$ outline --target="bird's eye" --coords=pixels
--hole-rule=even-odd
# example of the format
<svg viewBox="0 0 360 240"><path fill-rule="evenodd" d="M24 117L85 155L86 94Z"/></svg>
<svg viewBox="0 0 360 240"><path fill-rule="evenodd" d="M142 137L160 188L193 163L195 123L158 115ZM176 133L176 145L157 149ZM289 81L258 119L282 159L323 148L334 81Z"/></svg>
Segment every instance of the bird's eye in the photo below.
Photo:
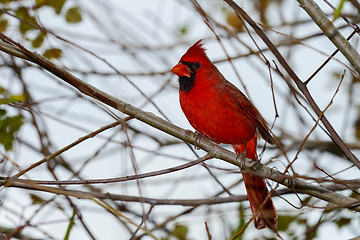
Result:
<svg viewBox="0 0 360 240"><path fill-rule="evenodd" d="M196 69L200 68L201 64L199 62L195 62L193 65L194 70L196 70Z"/></svg>

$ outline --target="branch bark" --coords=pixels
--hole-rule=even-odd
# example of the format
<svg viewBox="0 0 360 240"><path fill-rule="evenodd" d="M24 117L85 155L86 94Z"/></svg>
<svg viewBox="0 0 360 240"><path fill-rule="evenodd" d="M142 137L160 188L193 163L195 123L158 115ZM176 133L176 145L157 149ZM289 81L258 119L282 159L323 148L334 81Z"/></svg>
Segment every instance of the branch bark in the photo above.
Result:
<svg viewBox="0 0 360 240"><path fill-rule="evenodd" d="M289 176L269 167L245 158L245 162L240 162L236 154L217 145L205 138L199 139L193 132L181 128L170 123L150 112L145 112L138 108L128 103L116 98L85 82L63 69L57 66L53 63L39 54L31 52L21 45L0 32L0 39L8 44L6 48L11 48L15 56L20 57L38 65L77 89L82 93L88 96L96 99L116 109L153 127L196 146L204 150L214 157L225 161L252 173L264 176L285 186L295 191L307 194L337 205L337 206L350 208L355 211L360 211L359 200L336 193L326 189ZM1 185L10 186L13 184L19 186L24 183L18 183L12 182L10 178L8 181L4 181ZM54 192L48 187L37 185L41 188L57 194L63 194L58 191Z"/></svg>
<svg viewBox="0 0 360 240"><path fill-rule="evenodd" d="M224 0L231 8L249 24L264 42L268 46L270 50L274 55L285 70L293 80L301 92L303 93L313 110L321 120L325 127L328 131L332 139L338 146L349 160L360 170L360 162L357 158L351 151L338 134L325 116L323 111L321 111L319 107L316 103L309 91L305 83L302 81L300 79L292 69L282 55L275 46L266 35L260 28L252 18L240 7L236 3L231 0Z"/></svg>
<svg viewBox="0 0 360 240"><path fill-rule="evenodd" d="M248 199L247 195L234 195L226 197L215 197L203 199L165 199L153 198L125 195L114 194L97 192L89 192L77 190L73 190L62 188L45 186L41 184L36 183L37 181L21 179L9 178L6 180L0 180L0 185L3 185L5 181L7 187L21 188L30 190L41 191L60 195L69 196L75 197L81 199L90 199L94 198L103 199L108 199L116 201L133 202L138 202L145 203L153 205L172 205L191 206L210 205L244 201ZM295 191L291 189L282 189L273 192L273 196L276 196L293 193L301 193ZM329 189L335 190L345 190L346 188L342 185L327 185L325 190L330 191ZM351 187L359 187L359 184L355 184ZM315 193L318 189L314 189ZM352 209L356 210L358 207Z"/></svg>
<svg viewBox="0 0 360 240"><path fill-rule="evenodd" d="M327 17L317 4L312 0L298 0L301 6L308 14L324 33L329 39L344 56L351 64L360 75L360 55L338 30ZM359 28L355 30L359 33Z"/></svg>

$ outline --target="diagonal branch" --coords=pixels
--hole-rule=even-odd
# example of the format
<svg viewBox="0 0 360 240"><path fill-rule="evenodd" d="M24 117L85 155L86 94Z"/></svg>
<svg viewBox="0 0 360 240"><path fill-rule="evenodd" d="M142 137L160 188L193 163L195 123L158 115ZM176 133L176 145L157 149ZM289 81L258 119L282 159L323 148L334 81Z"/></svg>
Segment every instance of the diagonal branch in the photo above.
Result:
<svg viewBox="0 0 360 240"><path fill-rule="evenodd" d="M284 58L275 46L266 35L247 13L232 0L224 0L235 12L249 23L249 24L264 42L268 46L270 50L274 55L285 70L294 81L298 88L304 95L311 106L313 110L321 120L325 127L328 131L332 139L339 147L343 152L348 159L360 170L360 162L357 158L351 151L338 134L327 119L316 103L309 91L305 83L300 80L300 79L292 69Z"/></svg>
<svg viewBox="0 0 360 240"><path fill-rule="evenodd" d="M31 52L21 45L17 43L0 32L0 39L9 44L7 47L12 48L16 56L22 56L32 62L40 66L74 87L82 93L98 100L136 119L173 136L196 146L204 150L214 157L225 161L231 164L238 166L246 171L250 171L255 174L260 175L277 182L295 191L311 195L323 200L334 204L340 207L346 207L356 211L360 212L359 201L353 198L342 195L323 188L289 176L269 167L248 159L243 162L238 161L238 156L234 153L219 146L205 138L199 139L195 134L188 130L183 129L170 123L150 112L146 112L128 103L116 98L85 82L63 69L57 66L53 63L39 54ZM9 179L0 185L9 185L16 184ZM38 185L38 187L46 189L51 192L49 187ZM55 194L66 194L61 193L56 190ZM24 183L15 183L19 185Z"/></svg>
<svg viewBox="0 0 360 240"><path fill-rule="evenodd" d="M300 4L300 5L308 14L324 33L329 39L351 64L360 75L360 55L346 39L342 35L316 3L312 0L297 0ZM356 28L355 31L359 32L359 28Z"/></svg>

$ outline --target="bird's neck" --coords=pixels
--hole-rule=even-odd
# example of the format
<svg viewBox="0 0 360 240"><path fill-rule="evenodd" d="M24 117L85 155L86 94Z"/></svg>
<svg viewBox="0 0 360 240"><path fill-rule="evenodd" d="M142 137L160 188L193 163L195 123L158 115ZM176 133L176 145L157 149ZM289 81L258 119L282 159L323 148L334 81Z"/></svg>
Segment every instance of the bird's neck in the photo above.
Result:
<svg viewBox="0 0 360 240"><path fill-rule="evenodd" d="M194 87L195 77L196 73L195 72L191 72L190 77L183 77L185 76L179 77L179 85L180 91L189 92Z"/></svg>

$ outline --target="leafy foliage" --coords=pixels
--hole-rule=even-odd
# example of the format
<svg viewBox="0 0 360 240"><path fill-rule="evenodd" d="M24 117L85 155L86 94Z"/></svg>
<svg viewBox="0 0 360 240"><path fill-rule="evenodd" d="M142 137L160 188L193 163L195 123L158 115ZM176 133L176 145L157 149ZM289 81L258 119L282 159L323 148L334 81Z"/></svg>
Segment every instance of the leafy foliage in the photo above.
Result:
<svg viewBox="0 0 360 240"><path fill-rule="evenodd" d="M74 219L75 219L76 214L76 210L73 210L73 212L72 216L69 221L68 227L65 235L64 240L68 240L70 235L70 233L75 223Z"/></svg>
<svg viewBox="0 0 360 240"><path fill-rule="evenodd" d="M56 14L60 14L61 11L66 1L67 0L36 0L37 9L38 8L40 8L44 6L48 6L54 9L54 10Z"/></svg>
<svg viewBox="0 0 360 240"><path fill-rule="evenodd" d="M41 22L43 19L36 17L43 8L52 8L56 14L63 17L67 22L73 24L82 22L81 8L77 5L70 8L66 9L66 0L36 0L34 7L29 7L25 4L12 4L19 1L16 0L0 0L0 6L4 9L6 9L5 13L10 13L8 14L1 14L0 19L0 32L6 32L9 28L9 23L14 14L18 21L17 27L22 36L24 41L31 42L33 48L39 48L44 47L48 33ZM43 50L47 58L52 59L61 58L62 56L61 50L53 47ZM35 37L33 38L29 36L34 34L35 31Z"/></svg>
<svg viewBox="0 0 360 240"><path fill-rule="evenodd" d="M167 240L175 238L175 239L180 240L187 240L188 228L186 225L180 224L175 224L172 230L173 231L170 231L166 237L160 238L163 240Z"/></svg>
<svg viewBox="0 0 360 240"><path fill-rule="evenodd" d="M20 128L23 124L23 117L20 115L12 116L8 116L6 110L0 108L0 144L4 145L5 150L12 150L13 148L13 144L16 134L20 129Z"/></svg>
<svg viewBox="0 0 360 240"><path fill-rule="evenodd" d="M245 215L245 210L242 203L241 205L240 203L239 208L239 223L236 228L232 231L230 240L231 239L233 239L238 233L244 227L246 222ZM240 240L243 239L242 235L239 235L236 239L236 240Z"/></svg>
<svg viewBox="0 0 360 240"><path fill-rule="evenodd" d="M0 108L0 144L4 146L5 150L11 151L13 147L13 143L17 133L20 129L23 124L23 118L20 114L18 115L10 116L4 108ZM12 94L6 89L0 86L0 105L5 105L10 103L21 102L25 100L25 96L22 94Z"/></svg>
<svg viewBox="0 0 360 240"><path fill-rule="evenodd" d="M341 0L338 5L335 11L334 12L334 20L335 20L340 17L343 10L344 4L346 0Z"/></svg>
<svg viewBox="0 0 360 240"><path fill-rule="evenodd" d="M0 30L1 32L5 32L8 27L9 23L7 19L0 19Z"/></svg>
<svg viewBox="0 0 360 240"><path fill-rule="evenodd" d="M80 12L80 8L78 7L74 7L69 9L68 10L66 13L66 17L65 17L67 22L70 23L78 23L82 21L81 13Z"/></svg>
<svg viewBox="0 0 360 240"><path fill-rule="evenodd" d="M191 3L176 8L175 23L166 20L164 12L156 12L152 18L147 8L145 17L141 16L143 11L131 12L126 4L113 5L99 1L38 0L31 1L11 0L0 0L0 30L31 51L35 49L49 59L63 58L59 67L71 71L91 84L95 81L100 87L121 99L126 98L137 106L150 103L160 109L164 108L164 95L177 93L174 81L166 82L162 78L169 80L169 69L178 54L197 37L204 37L201 26L205 26L200 13L195 11ZM128 165L130 157L137 164L140 156L146 156L151 164L141 164L140 172L154 171L155 162L162 159L173 160L169 152L169 146L177 150L170 153L190 161L195 157L176 145L185 145L176 141L167 141L166 137L154 133L135 119L122 123L122 129L107 129L109 135L99 136L94 131L88 144L85 140L76 149L67 143L81 134L69 132L79 130L88 132L101 127L108 116L112 121L117 112L102 104L94 104L94 99L80 97L79 93L73 94L68 85L49 74L41 78L37 78L42 67L2 53L2 71L11 73L7 85L25 89L33 101L25 101L25 95L11 93L0 86L0 147L9 151L14 148L16 139L24 136L18 134L25 122L37 135L26 136L17 143L16 149L30 149L37 154L24 157L35 161L61 149L67 149L72 151L47 161L48 167L35 169L61 179L84 180L94 176L92 170L102 178L119 175L117 167L120 158L117 154L121 148L122 176L133 175L135 167ZM276 68L272 77L267 75L276 62L263 66L263 58L254 44L246 40L249 34L255 37L255 41L261 43L248 25L249 33L232 9L225 5L208 6L212 1L198 1L204 8L210 23L219 35L239 71L246 76L245 83L260 81L255 89L270 90L261 86L261 77L249 81L246 68L237 62L249 57L251 63L248 67L263 75L263 80L274 78L274 97L285 102L283 109L279 108L280 118L273 129L286 146L285 151L291 156L301 151L301 155L297 158L308 172L293 165L299 176L326 179L311 167L314 162L337 180L353 179L353 175L346 176L348 163L327 148L330 138L323 138L324 132L317 127L312 135L309 131L314 125L313 118L302 112L302 106L309 107L304 99L295 100L296 90L283 88L281 71ZM100 232L113 224L93 225L88 220L88 208L81 203L85 200L66 197L38 191L35 195L22 188L21 197L27 201L18 201L12 191L7 191L13 186L5 186L1 194L12 193L1 199L2 210L14 220L14 224L0 223L0 232L14 238L18 234L28 234L31 238L37 227L44 229L42 239L52 234L46 227L52 224L63 224L60 237L70 238L70 232L76 229L89 229L96 236L102 236ZM310 18L289 16L289 9L282 6L294 1L270 0L247 1L248 13L258 22L277 47L282 48L294 62L293 66L303 72L312 71L323 63L320 59L311 69L305 66L310 58L310 54L301 59L301 64L296 63L303 55L298 53L298 49L314 51L314 56L321 51L321 59L330 56L332 50L322 49L318 28L310 30L310 25L315 25ZM287 205L286 200L296 205L288 194L275 199L275 205L279 206L278 233L285 239L314 239L323 236L323 229L330 226L338 232L351 230L357 220L354 213L346 209L334 210L313 197L300 195L300 209ZM190 212L164 211L167 206L160 206L155 202L151 211L147 211L148 204L143 203L145 216L134 205L107 198L107 193L122 187L121 195L134 186L128 181L124 183L114 183L114 190L107 184L84 184L70 189L104 194L106 201L119 208L129 219L117 218L119 225L130 232L134 228L131 222L138 224L165 240L181 240L192 239L195 227L190 224L179 223L178 216L192 217ZM218 207L199 205L218 217L210 218L212 228L208 231L217 239L253 239L275 239L277 234L267 229L255 232L252 222L239 237L252 211L240 203L238 218L229 217L226 203ZM140 180L145 198L150 192L147 186L163 191L168 186L172 191L160 200L172 200L173 196L185 198L182 192L184 185L207 191L201 197L226 196L218 195L218 187L208 189L208 183L218 176L221 184L222 173L240 175L231 168L219 168L209 163L210 170L214 170L214 174L197 176L187 177L187 170L182 174L159 174L157 181ZM341 108L348 110L344 118L344 129L351 134L338 133L343 136L355 135L360 141L360 112L357 87L360 77L355 76L344 83L350 82L349 91L339 91L353 100L339 102L336 97L331 110L325 113L330 117ZM9 153L13 164L0 160L2 177L12 176L30 165L15 153ZM351 21L357 21L348 11L351 1L340 0L334 13L328 9L327 15L341 22L340 14L349 17ZM286 162L281 154L275 148L269 147L265 154L277 157L277 161L269 163L280 169ZM42 209L52 209L46 212L61 214L58 221L48 221ZM125 87L122 77L123 72L127 81L142 87L145 91ZM84 19L95 30L88 34L87 29L78 32ZM210 41L209 50L218 45L211 33L204 36ZM307 133L311 140L316 140L316 145L309 141L299 147L299 143ZM219 234L226 235L218 238L215 227L220 228L221 223L229 227ZM63 23L49 31L46 20ZM60 192L67 191L67 185L58 184L52 188ZM292 111L291 128L287 128L287 113ZM338 165L322 164L321 159L325 157ZM322 88L317 91L314 86L312 93L326 93L330 89ZM223 63L229 60L218 55L213 59ZM35 116L33 121L24 121L29 112ZM120 71L108 71L104 64L113 66ZM28 175L30 180L40 178L36 173ZM14 202L23 212L12 211ZM145 236L146 232L138 228L137 236ZM232 186L225 178L222 185L226 188ZM133 81L143 77L147 79L146 83ZM264 52L270 50L260 43L259 47ZM351 197L359 199L359 194L354 190ZM221 16L217 15L220 8L227 9ZM73 208L79 209L78 215L71 215ZM183 7L191 10L182 16ZM96 60L83 52L95 54ZM332 68L336 61L330 61L328 68ZM111 165L111 169L106 169L106 159ZM352 117L357 110L358 114L356 122ZM70 48L63 47L70 43L76 43ZM149 138L144 145L141 138ZM29 208L38 208L30 214ZM204 227L199 234L206 235ZM355 33L354 42L360 40ZM180 185L173 189L174 181ZM84 224L79 220L83 213ZM342 71L335 78L340 80ZM315 98L324 100L322 95ZM329 187L332 182L324 182ZM76 25L75 32L70 28ZM321 72L327 74L325 67ZM203 169L200 165L193 168ZM57 80L53 86L51 80ZM275 11L278 16L273 19ZM135 153L129 157L128 152ZM11 227L4 228L3 224Z"/></svg>
<svg viewBox="0 0 360 240"><path fill-rule="evenodd" d="M21 34L24 35L30 30L32 30L38 28L38 24L34 16L30 13L28 8L24 7L18 7L20 8L16 9L15 13L18 18L22 20L20 22L19 29Z"/></svg>
<svg viewBox="0 0 360 240"><path fill-rule="evenodd" d="M354 134L357 139L360 140L360 108L359 106L358 112L358 116L355 122L354 127L355 125L355 130Z"/></svg>
<svg viewBox="0 0 360 240"><path fill-rule="evenodd" d="M32 45L34 48L38 48L41 47L42 44L44 40L45 34L44 32L39 32L39 33L36 38L32 41Z"/></svg>
<svg viewBox="0 0 360 240"><path fill-rule="evenodd" d="M48 49L44 52L43 56L49 59L57 59L61 58L62 54L62 50L57 48L50 48L52 49Z"/></svg>
<svg viewBox="0 0 360 240"><path fill-rule="evenodd" d="M186 240L187 238L188 231L188 227L186 225L176 224L171 234L179 240Z"/></svg>

